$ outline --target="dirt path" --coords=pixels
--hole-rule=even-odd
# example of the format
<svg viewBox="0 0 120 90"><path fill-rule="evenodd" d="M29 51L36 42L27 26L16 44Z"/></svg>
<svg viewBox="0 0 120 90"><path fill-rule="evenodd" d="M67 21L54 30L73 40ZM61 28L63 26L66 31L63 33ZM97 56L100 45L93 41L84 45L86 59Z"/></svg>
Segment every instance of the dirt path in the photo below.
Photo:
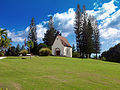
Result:
<svg viewBox="0 0 120 90"><path fill-rule="evenodd" d="M0 59L3 59L7 57L5 57L0 57Z"/></svg>

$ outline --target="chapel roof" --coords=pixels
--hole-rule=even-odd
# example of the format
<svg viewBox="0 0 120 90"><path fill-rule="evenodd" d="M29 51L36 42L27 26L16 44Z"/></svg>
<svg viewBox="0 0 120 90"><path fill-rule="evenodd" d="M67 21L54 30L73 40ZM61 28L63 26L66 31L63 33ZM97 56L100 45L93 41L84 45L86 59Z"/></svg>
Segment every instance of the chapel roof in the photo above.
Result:
<svg viewBox="0 0 120 90"><path fill-rule="evenodd" d="M71 47L71 46L66 38L62 36L58 35L58 37L61 41L62 44L66 47Z"/></svg>

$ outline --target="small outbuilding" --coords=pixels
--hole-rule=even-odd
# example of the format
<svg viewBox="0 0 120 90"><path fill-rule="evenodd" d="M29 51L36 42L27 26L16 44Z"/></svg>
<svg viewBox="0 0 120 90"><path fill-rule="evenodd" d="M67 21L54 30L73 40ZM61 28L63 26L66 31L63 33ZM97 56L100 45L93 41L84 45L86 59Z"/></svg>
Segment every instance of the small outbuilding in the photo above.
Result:
<svg viewBox="0 0 120 90"><path fill-rule="evenodd" d="M67 39L66 38L59 35L58 35L55 40L52 46L52 55L57 56L63 56L68 57L72 57L72 48Z"/></svg>

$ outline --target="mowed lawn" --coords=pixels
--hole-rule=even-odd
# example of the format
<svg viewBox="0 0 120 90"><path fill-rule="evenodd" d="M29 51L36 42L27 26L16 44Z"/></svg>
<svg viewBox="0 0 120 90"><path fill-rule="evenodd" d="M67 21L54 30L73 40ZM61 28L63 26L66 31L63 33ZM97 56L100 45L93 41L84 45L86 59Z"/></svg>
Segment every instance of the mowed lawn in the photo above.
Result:
<svg viewBox="0 0 120 90"><path fill-rule="evenodd" d="M45 57L41 57L37 56L30 59L28 56L26 59L22 59L22 57L9 57L0 60L0 87L8 88L8 90L120 90L120 64L118 63L106 62L98 60L88 59L80 59L76 58L56 57L51 57L53 56Z"/></svg>

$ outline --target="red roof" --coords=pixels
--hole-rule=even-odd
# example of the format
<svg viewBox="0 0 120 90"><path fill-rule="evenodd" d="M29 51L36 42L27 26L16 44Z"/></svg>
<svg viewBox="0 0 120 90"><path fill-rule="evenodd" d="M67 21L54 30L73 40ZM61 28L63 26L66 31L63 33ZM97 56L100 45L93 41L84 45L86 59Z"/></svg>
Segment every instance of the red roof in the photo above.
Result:
<svg viewBox="0 0 120 90"><path fill-rule="evenodd" d="M71 46L66 38L59 35L58 36L58 37L61 41L64 46L67 47L71 47Z"/></svg>

